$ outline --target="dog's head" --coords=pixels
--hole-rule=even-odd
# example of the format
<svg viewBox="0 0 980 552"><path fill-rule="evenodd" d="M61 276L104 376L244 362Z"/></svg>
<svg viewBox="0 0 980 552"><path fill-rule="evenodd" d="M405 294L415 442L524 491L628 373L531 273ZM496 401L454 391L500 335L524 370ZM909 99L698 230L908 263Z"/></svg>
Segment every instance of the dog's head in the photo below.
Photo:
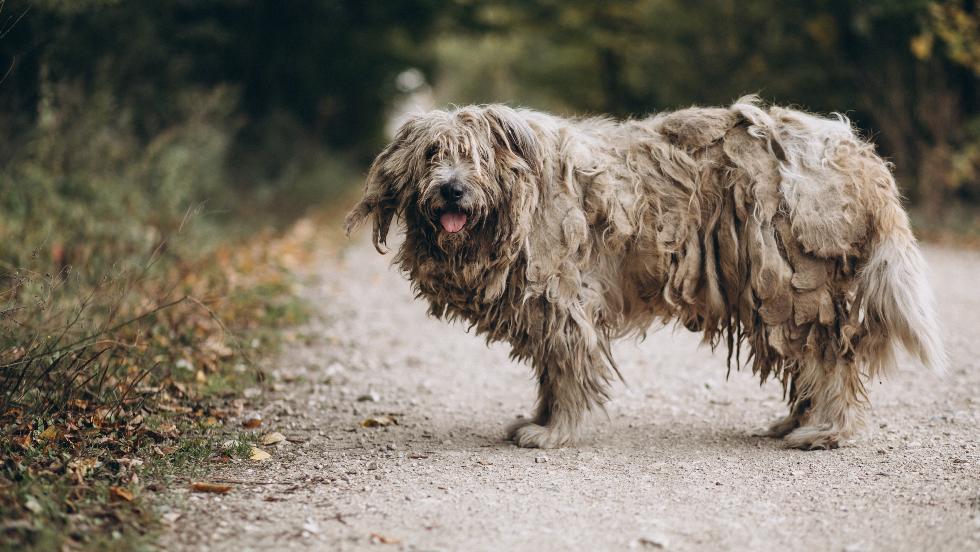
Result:
<svg viewBox="0 0 980 552"><path fill-rule="evenodd" d="M435 111L413 117L399 129L393 141L380 153L369 170L364 196L349 214L346 221L348 235L368 217L373 217L373 242L382 253L392 219L399 215L405 221L407 233L417 241L423 241L431 248L450 258L477 247L485 248L513 238L515 228L522 225L521 217L529 216L529 203L535 201L537 192L532 176L539 172L540 155L535 134L522 113L503 105L465 107L450 111Z"/></svg>

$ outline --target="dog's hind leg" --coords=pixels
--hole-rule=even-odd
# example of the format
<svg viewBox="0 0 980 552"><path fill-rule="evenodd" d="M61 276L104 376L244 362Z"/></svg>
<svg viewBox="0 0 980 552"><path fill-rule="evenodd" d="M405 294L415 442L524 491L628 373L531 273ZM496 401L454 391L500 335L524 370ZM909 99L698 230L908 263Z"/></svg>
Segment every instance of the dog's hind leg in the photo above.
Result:
<svg viewBox="0 0 980 552"><path fill-rule="evenodd" d="M812 360L803 364L802 370L796 375L794 383L798 394L793 404L791 415L771 428L772 433L789 430L783 438L790 447L810 450L836 448L844 440L852 436L865 425L868 407L868 400L858 367L853 361L839 360L831 364Z"/></svg>

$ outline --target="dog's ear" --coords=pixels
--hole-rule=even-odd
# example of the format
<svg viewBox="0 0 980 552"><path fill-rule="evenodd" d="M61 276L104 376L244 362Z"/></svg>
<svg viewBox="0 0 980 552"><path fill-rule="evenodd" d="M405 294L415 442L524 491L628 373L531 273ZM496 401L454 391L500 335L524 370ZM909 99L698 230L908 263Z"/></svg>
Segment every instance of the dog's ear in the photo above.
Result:
<svg viewBox="0 0 980 552"><path fill-rule="evenodd" d="M384 255L389 228L400 207L402 193L417 168L411 145L416 140L419 117L414 117L402 125L392 142L376 157L367 174L364 194L361 200L348 214L345 221L348 238L369 216L373 216L373 235L372 240L376 249Z"/></svg>
<svg viewBox="0 0 980 552"><path fill-rule="evenodd" d="M521 113L509 107L501 105L491 105L484 108L484 115L490 127L490 131L493 137L498 150L510 152L524 161L530 171L538 173L541 157L539 141L533 130Z"/></svg>
<svg viewBox="0 0 980 552"><path fill-rule="evenodd" d="M382 169L380 161L386 152L382 152L372 165L367 176L364 195L361 200L348 214L345 219L346 233L348 237L370 216L374 216L372 240L376 249L383 254L387 251L384 248L390 224L397 210L398 203L397 182L393 177Z"/></svg>
<svg viewBox="0 0 980 552"><path fill-rule="evenodd" d="M391 143L376 157L369 170L364 188L364 198L348 213L346 221L348 236L361 225L368 216L374 215L373 243L376 250L384 255L392 219L399 214L403 204L405 195L411 183L417 180L424 169L427 161L427 152L431 145L429 128L432 121L425 115L414 115L402 124Z"/></svg>

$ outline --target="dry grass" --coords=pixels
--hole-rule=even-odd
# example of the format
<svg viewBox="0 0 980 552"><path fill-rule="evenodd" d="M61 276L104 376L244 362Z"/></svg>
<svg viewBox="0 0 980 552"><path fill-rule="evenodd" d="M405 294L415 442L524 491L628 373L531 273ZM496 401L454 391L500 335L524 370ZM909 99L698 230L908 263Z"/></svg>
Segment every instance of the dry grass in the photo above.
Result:
<svg viewBox="0 0 980 552"><path fill-rule="evenodd" d="M150 536L156 526L143 498L159 479L222 455L213 442L227 433L224 421L235 414L234 398L242 388L261 382L262 373L252 362L260 349L263 354L276 350L276 329L302 320L306 312L291 294L292 281L286 265L299 263L310 235L303 225L279 240L263 235L245 243L220 248L193 263L172 268L151 277L152 272L106 280L101 286L79 293L78 283L63 275L55 277L24 271L17 278L18 289L8 290L1 327L5 346L0 355L0 429L3 433L0 470L0 515L5 546L46 548L55 543L94 549L107 545L98 535L118 535L120 544L141 542L122 535Z"/></svg>
<svg viewBox="0 0 980 552"><path fill-rule="evenodd" d="M79 105L63 104L9 160L0 180L0 549L132 549L150 541L157 524L147 498L161 481L229 454L214 443L228 437L226 422L241 405L234 400L243 388L261 384L262 376L254 361L275 350L280 328L303 320L306 310L295 298L292 271L308 254L313 232L309 223L283 224L300 213L286 204L297 193L307 207L350 182L347 173L321 154L311 154L281 180L258 183L245 190L225 171L234 124L225 117L221 91L189 100L185 122L142 144L125 125L126 117L96 99ZM276 213L258 215L258 206L279 192Z"/></svg>

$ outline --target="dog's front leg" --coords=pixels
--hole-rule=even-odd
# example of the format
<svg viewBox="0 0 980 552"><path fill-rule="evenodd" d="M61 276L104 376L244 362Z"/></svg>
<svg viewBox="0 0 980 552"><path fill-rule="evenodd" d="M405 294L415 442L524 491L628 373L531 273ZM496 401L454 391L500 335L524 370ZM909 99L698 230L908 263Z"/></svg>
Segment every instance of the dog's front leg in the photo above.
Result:
<svg viewBox="0 0 980 552"><path fill-rule="evenodd" d="M567 337L558 343L550 342L543 349L543 353L533 356L533 364L539 381L538 398L535 416L531 419L520 420L509 428L508 437L519 446L529 448L556 448L568 445L573 441L586 414L591 408L602 405L608 397L608 381L610 374L610 367L593 339L590 347L588 339L574 331L562 334Z"/></svg>

